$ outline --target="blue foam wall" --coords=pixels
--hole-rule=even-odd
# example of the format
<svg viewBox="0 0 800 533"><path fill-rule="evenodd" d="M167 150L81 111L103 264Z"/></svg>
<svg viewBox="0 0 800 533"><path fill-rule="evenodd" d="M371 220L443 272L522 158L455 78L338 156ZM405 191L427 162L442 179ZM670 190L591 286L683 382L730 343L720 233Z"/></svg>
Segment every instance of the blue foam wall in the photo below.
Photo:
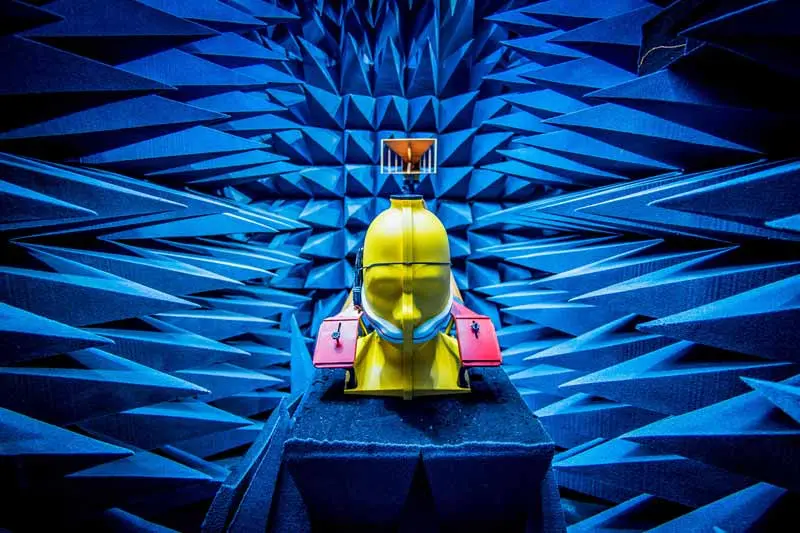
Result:
<svg viewBox="0 0 800 533"><path fill-rule="evenodd" d="M496 321L507 371L560 449L554 466L569 521L584 531L603 526L685 529L692 522L731 531L761 527L786 514L800 473L797 376L800 192L798 6L793 0L544 0L191 0L8 0L0 10L0 196L0 336L0 467L13 495L0 510L0 527L23 531L59 527L196 531L217 491L236 469L280 402L300 395L309 381L308 346L321 319L339 309L353 278L352 261L370 221L400 189L401 177L378 173L380 141L391 136L438 137L440 168L418 186L449 232L455 275L469 306Z"/></svg>

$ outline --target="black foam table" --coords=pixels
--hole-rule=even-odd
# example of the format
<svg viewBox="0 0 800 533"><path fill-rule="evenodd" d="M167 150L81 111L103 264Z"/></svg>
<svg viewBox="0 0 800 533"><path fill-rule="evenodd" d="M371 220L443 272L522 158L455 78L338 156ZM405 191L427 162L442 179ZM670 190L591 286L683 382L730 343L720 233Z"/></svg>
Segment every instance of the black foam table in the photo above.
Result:
<svg viewBox="0 0 800 533"><path fill-rule="evenodd" d="M550 468L555 446L501 368L471 370L472 394L418 398L411 400L344 395L342 372L318 371L310 390L294 415L294 423L284 447L283 462L270 518L270 529L274 531L471 531L564 531L564 525L557 491Z"/></svg>

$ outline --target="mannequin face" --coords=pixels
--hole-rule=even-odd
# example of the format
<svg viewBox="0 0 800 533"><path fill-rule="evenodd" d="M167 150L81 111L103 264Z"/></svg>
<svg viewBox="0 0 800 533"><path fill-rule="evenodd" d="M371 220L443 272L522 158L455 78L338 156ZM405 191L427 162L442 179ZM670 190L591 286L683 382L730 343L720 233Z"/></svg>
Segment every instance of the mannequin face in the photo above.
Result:
<svg viewBox="0 0 800 533"><path fill-rule="evenodd" d="M413 329L439 314L450 305L450 278L451 274L449 265L410 264L383 264L366 268L364 272L364 296L368 301L370 307L377 316L402 330L409 326Z"/></svg>
<svg viewBox="0 0 800 533"><path fill-rule="evenodd" d="M393 199L391 207L379 215L369 227L365 240L363 262L363 292L364 310L388 338L406 340L413 342L440 322L449 311L452 298L450 288L451 276L449 246L446 232L440 221L430 212L426 210L421 199Z"/></svg>

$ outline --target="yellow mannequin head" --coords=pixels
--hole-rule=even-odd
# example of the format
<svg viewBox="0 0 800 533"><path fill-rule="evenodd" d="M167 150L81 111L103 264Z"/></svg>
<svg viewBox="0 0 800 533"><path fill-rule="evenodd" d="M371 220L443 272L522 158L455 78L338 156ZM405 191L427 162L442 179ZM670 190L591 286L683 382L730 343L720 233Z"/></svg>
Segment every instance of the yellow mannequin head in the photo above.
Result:
<svg viewBox="0 0 800 533"><path fill-rule="evenodd" d="M363 254L363 300L364 310L382 337L393 342L422 342L430 338L431 330L435 336L436 325L447 318L452 300L449 245L445 228L435 215L426 209L422 198L392 197L390 208L377 216L366 232Z"/></svg>

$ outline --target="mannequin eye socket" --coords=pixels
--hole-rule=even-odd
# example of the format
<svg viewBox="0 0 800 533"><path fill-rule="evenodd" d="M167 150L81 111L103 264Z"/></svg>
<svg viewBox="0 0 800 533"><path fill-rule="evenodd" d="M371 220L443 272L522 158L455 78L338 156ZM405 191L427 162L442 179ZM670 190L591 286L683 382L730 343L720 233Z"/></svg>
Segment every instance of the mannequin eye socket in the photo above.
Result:
<svg viewBox="0 0 800 533"><path fill-rule="evenodd" d="M388 298L398 297L402 292L402 287L403 283L401 270L389 266L381 266L370 270L365 278L365 287L367 291L377 297Z"/></svg>
<svg viewBox="0 0 800 533"><path fill-rule="evenodd" d="M377 279L369 283L368 290L381 294L390 295L402 292L402 281L395 279Z"/></svg>
<svg viewBox="0 0 800 533"><path fill-rule="evenodd" d="M449 276L446 278L442 276L432 276L428 277L415 277L414 282L414 293L430 297L439 294L449 293Z"/></svg>
<svg viewBox="0 0 800 533"><path fill-rule="evenodd" d="M415 280L430 281L440 282L446 279L449 283L450 275L450 268L445 268L441 265L415 265L414 268L413 275Z"/></svg>

